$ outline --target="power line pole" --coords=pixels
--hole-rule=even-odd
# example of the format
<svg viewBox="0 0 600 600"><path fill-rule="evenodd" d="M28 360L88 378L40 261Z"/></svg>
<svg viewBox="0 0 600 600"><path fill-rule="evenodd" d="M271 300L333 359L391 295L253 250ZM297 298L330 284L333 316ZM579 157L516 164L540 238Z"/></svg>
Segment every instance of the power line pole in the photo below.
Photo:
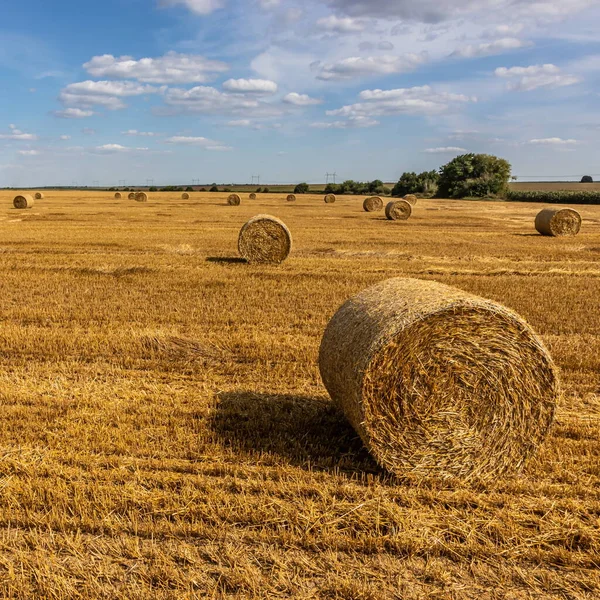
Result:
<svg viewBox="0 0 600 600"><path fill-rule="evenodd" d="M154 179L146 179L146 183L147 187L153 186L154 184Z"/></svg>

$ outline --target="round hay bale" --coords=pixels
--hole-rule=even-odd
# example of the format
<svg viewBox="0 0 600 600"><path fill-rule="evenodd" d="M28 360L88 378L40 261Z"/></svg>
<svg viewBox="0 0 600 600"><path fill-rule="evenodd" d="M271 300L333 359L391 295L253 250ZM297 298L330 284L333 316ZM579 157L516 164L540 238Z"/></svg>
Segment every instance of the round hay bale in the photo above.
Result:
<svg viewBox="0 0 600 600"><path fill-rule="evenodd" d="M363 207L364 211L368 212L372 212L379 211L383 209L383 201L381 197L377 196L373 196L365 199L363 203Z"/></svg>
<svg viewBox="0 0 600 600"><path fill-rule="evenodd" d="M36 192L35 195L35 199L37 200L44 199L45 196L44 195L42 192Z"/></svg>
<svg viewBox="0 0 600 600"><path fill-rule="evenodd" d="M186 192L182 194L182 198L183 200L187 200L191 198L190 197L189 193Z"/></svg>
<svg viewBox="0 0 600 600"><path fill-rule="evenodd" d="M335 203L336 199L336 196L333 194L327 194L324 198L325 203Z"/></svg>
<svg viewBox="0 0 600 600"><path fill-rule="evenodd" d="M144 192L140 192L142 191L135 193L134 198L137 202L147 202L148 200L148 195Z"/></svg>
<svg viewBox="0 0 600 600"><path fill-rule="evenodd" d="M241 229L238 240L238 248L241 256L251 263L266 263L279 264L287 258L292 248L292 239L290 231L282 221L273 216L261 214L250 219Z"/></svg>
<svg viewBox="0 0 600 600"><path fill-rule="evenodd" d="M297 199L295 194L289 194L286 199L289 202L297 201L295 200Z"/></svg>
<svg viewBox="0 0 600 600"><path fill-rule="evenodd" d="M121 199L122 197L121 193L117 192L116 194L115 192L114 198L117 199Z"/></svg>
<svg viewBox="0 0 600 600"><path fill-rule="evenodd" d="M128 199L131 200L135 200L136 196L136 193L134 192L132 192L128 194Z"/></svg>
<svg viewBox="0 0 600 600"><path fill-rule="evenodd" d="M230 195L229 196L227 201L229 205L234 206L239 206L241 202L241 198L238 194L234 193Z"/></svg>
<svg viewBox="0 0 600 600"><path fill-rule="evenodd" d="M392 201L387 204L385 211L386 216L388 220L405 220L409 219L412 214L412 206L408 201L404 200L395 200L397 201Z"/></svg>
<svg viewBox="0 0 600 600"><path fill-rule="evenodd" d="M568 208L546 208L537 214L535 221L535 228L541 234L547 236L573 236L578 234L581 228L582 220L580 215L576 210Z"/></svg>
<svg viewBox="0 0 600 600"><path fill-rule="evenodd" d="M403 197L403 200L405 200L411 204L411 206L413 206L417 204L418 199L416 195L412 194L408 194Z"/></svg>
<svg viewBox="0 0 600 600"><path fill-rule="evenodd" d="M345 302L327 326L320 348L319 367L324 384L379 464L399 476L471 479L487 480L519 469L544 439L553 421L560 388L557 371L547 350L532 328L517 314L501 305L433 281L393 278L369 288Z"/></svg>
<svg viewBox="0 0 600 600"><path fill-rule="evenodd" d="M19 209L23 209L32 208L34 204L34 197L27 194L18 195L14 198L13 202L14 208Z"/></svg>
<svg viewBox="0 0 600 600"><path fill-rule="evenodd" d="M250 193L249 195L249 199L252 200L256 200L257 196L256 193Z"/></svg>

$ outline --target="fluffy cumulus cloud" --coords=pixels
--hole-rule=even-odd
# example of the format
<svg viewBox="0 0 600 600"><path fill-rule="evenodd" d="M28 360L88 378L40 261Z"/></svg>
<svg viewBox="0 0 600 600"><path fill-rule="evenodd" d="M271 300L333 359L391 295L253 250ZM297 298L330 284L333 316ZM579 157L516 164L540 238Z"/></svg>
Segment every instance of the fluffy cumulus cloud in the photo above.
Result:
<svg viewBox="0 0 600 600"><path fill-rule="evenodd" d="M343 80L378 75L386 75L409 72L428 61L427 53L416 54L410 53L397 56L391 55L364 57L349 57L333 63L325 64L318 63L312 66L317 70L317 78L321 80Z"/></svg>
<svg viewBox="0 0 600 600"><path fill-rule="evenodd" d="M163 89L128 81L88 81L70 84L62 89L58 99L66 106L87 110L91 107L97 105L113 111L127 107L122 98L158 93Z"/></svg>
<svg viewBox="0 0 600 600"><path fill-rule="evenodd" d="M316 122L311 124L311 127L318 129L342 129L365 128L379 125L379 121L365 116L350 116L346 119L329 122Z"/></svg>
<svg viewBox="0 0 600 600"><path fill-rule="evenodd" d="M18 153L19 154L23 156L36 156L40 154L41 153L37 150L32 150L19 150Z"/></svg>
<svg viewBox="0 0 600 600"><path fill-rule="evenodd" d="M446 147L441 147L429 148L423 151L429 154L438 154L455 153L466 152L467 150L463 148L459 147L451 146Z"/></svg>
<svg viewBox="0 0 600 600"><path fill-rule="evenodd" d="M77 119L90 117L95 114L92 110L86 109L86 110L78 108L66 108L68 109L57 111L53 111L53 115L59 118L68 119Z"/></svg>
<svg viewBox="0 0 600 600"><path fill-rule="evenodd" d="M574 139L565 139L558 137L552 137L550 138L546 138L532 139L527 142L529 145L550 146L558 147L571 146L578 144L578 141Z"/></svg>
<svg viewBox="0 0 600 600"><path fill-rule="evenodd" d="M146 132L140 131L133 129L129 129L131 130L124 131L123 130L122 135L130 136L149 137L155 137L159 135L159 134L152 132Z"/></svg>
<svg viewBox="0 0 600 600"><path fill-rule="evenodd" d="M98 146L90 150L92 153L105 154L117 154L135 152L144 152L148 151L148 148L137 148L129 147L118 144L112 143Z"/></svg>
<svg viewBox="0 0 600 600"><path fill-rule="evenodd" d="M60 138L60 140L66 141L71 139L71 136L69 135L61 135Z"/></svg>
<svg viewBox="0 0 600 600"><path fill-rule="evenodd" d="M176 6L181 6L185 7L195 14L202 15L207 15L225 6L225 0L159 0L159 6L166 8Z"/></svg>
<svg viewBox="0 0 600 600"><path fill-rule="evenodd" d="M501 67L496 69L494 74L498 77L509 80L508 88L517 91L531 91L541 87L552 88L563 87L573 85L580 82L581 78L577 76L563 73L561 69L555 65L551 64L544 64L525 67L516 66L511 68Z"/></svg>
<svg viewBox="0 0 600 600"><path fill-rule="evenodd" d="M83 65L87 72L94 77L101 78L132 79L145 83L167 84L205 83L214 79L216 75L228 71L228 65L222 61L209 60L200 55L182 54L175 52L169 52L165 56L157 58L143 58L136 60L129 56L115 57L109 54L94 57L88 62Z"/></svg>
<svg viewBox="0 0 600 600"><path fill-rule="evenodd" d="M344 106L338 109L327 111L327 115L350 118L361 117L371 118L384 116L403 115L437 115L446 113L460 106L470 102L476 102L476 98L465 95L446 92L437 92L428 86L404 88L389 90L364 90L358 95L361 102Z"/></svg>
<svg viewBox="0 0 600 600"><path fill-rule="evenodd" d="M366 24L362 21L347 17L338 17L334 15L331 15L327 17L321 18L316 22L317 28L325 31L339 33L358 33L364 31Z"/></svg>
<svg viewBox="0 0 600 600"><path fill-rule="evenodd" d="M531 42L525 41L517 38L507 37L490 42L475 44L468 44L459 48L452 53L452 56L460 58L475 58L502 54L508 51L520 49L526 47L531 46Z"/></svg>
<svg viewBox="0 0 600 600"><path fill-rule="evenodd" d="M0 139L16 141L34 141L38 139L38 136L34 134L24 132L17 128L14 124L9 124L9 132L7 133L0 134Z"/></svg>
<svg viewBox="0 0 600 600"><path fill-rule="evenodd" d="M297 106L308 106L321 104L322 100L315 98L310 97L309 95L296 93L297 92L292 92L283 97L283 102L289 104Z"/></svg>
<svg viewBox="0 0 600 600"><path fill-rule="evenodd" d="M164 141L169 144L189 146L198 146L210 151L215 151L219 152L232 150L232 147L225 145L220 142L203 137L183 136L173 136Z"/></svg>
<svg viewBox="0 0 600 600"><path fill-rule="evenodd" d="M262 79L229 79L223 83L223 89L231 93L246 94L273 94L277 92L278 88L277 84L273 81Z"/></svg>

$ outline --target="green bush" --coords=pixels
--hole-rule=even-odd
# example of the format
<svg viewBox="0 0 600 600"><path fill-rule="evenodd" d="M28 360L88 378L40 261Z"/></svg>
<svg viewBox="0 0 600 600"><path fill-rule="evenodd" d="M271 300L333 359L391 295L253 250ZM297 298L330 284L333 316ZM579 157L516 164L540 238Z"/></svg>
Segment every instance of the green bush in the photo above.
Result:
<svg viewBox="0 0 600 600"><path fill-rule="evenodd" d="M437 186L440 176L437 171L428 171L417 175L415 172L404 172L397 183L392 190L391 194L395 197L402 197L408 194L434 194L437 190Z"/></svg>
<svg viewBox="0 0 600 600"><path fill-rule="evenodd" d="M593 183L593 179L591 176L585 175L587 176L583 176L581 180L581 183Z"/></svg>
<svg viewBox="0 0 600 600"><path fill-rule="evenodd" d="M505 160L492 155L468 153L457 157L441 168L438 184L437 196L450 198L481 197L504 195L506 192L511 173L511 165Z"/></svg>
<svg viewBox="0 0 600 600"><path fill-rule="evenodd" d="M561 204L584 204L593 205L600 204L600 191L520 191L509 191L507 194L507 199L512 201L527 202L538 202L552 204L556 203Z"/></svg>
<svg viewBox="0 0 600 600"><path fill-rule="evenodd" d="M157 188L153 186L151 186L148 191L151 192L157 192Z"/></svg>
<svg viewBox="0 0 600 600"><path fill-rule="evenodd" d="M268 187L264 187L262 191L264 193L269 193L269 189Z"/></svg>
<svg viewBox="0 0 600 600"><path fill-rule="evenodd" d="M304 194L309 193L309 185L306 183L301 183L297 185L296 185L294 189L294 194Z"/></svg>
<svg viewBox="0 0 600 600"><path fill-rule="evenodd" d="M215 185L213 185L210 189L209 191L212 192L219 192L219 188Z"/></svg>
<svg viewBox="0 0 600 600"><path fill-rule="evenodd" d="M260 193L262 192L262 188L260 187L259 186L256 190L256 193Z"/></svg>
<svg viewBox="0 0 600 600"><path fill-rule="evenodd" d="M194 190L194 188L190 186L186 187L185 191L188 192L193 192Z"/></svg>

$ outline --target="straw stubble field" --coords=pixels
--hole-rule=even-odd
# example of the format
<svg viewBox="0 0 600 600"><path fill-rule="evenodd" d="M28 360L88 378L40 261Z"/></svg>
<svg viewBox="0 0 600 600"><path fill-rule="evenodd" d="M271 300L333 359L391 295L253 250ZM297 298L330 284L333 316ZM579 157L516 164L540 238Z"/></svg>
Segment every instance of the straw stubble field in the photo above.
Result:
<svg viewBox="0 0 600 600"><path fill-rule="evenodd" d="M583 232L575 238L543 238L532 227L540 205L420 200L409 222L388 222L383 213L364 213L361 198L342 198L327 206L321 196L301 196L292 204L282 195L265 195L228 207L226 194L151 195L148 203L112 199L111 194L49 193L30 210L12 209L12 193L0 192L0 361L0 596L4 598L191 598L464 599L597 598L600 594L600 207L581 207ZM403 484L380 472L342 415L329 402L317 369L318 346L328 320L347 297L380 280L401 275L443 282L503 303L521 314L539 331L561 369L565 392L549 439L521 477L458 490L433 483L420 486ZM246 265L237 256L237 235L243 223L260 212L280 217L293 233L294 252L282 266Z"/></svg>

